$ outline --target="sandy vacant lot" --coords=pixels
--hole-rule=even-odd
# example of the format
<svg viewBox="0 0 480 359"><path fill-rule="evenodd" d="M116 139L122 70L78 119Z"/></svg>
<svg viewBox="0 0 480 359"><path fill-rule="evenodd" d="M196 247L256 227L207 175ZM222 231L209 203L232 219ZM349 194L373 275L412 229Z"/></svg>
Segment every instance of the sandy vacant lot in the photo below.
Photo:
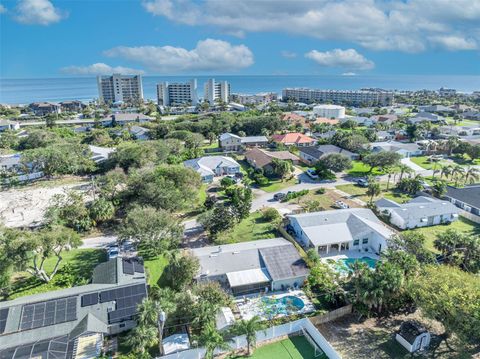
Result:
<svg viewBox="0 0 480 359"><path fill-rule="evenodd" d="M19 188L14 188L0 192L0 219L7 227L14 227L33 226L42 222L44 213L54 195L58 194L62 194L69 190L76 190L84 192L89 190L89 183L77 178L70 181L62 181L40 182L30 186Z"/></svg>

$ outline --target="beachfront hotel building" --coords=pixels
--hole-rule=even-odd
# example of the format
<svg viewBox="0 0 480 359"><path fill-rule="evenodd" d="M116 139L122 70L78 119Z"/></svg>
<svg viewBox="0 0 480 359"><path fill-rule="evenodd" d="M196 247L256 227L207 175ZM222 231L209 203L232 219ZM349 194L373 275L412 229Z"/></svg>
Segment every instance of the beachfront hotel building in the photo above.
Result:
<svg viewBox="0 0 480 359"><path fill-rule="evenodd" d="M114 74L111 76L97 76L97 80L100 102L105 103L109 103L122 102L131 103L139 101L143 101L143 91L141 75L128 75Z"/></svg>
<svg viewBox="0 0 480 359"><path fill-rule="evenodd" d="M323 90L303 88L285 88L282 92L282 100L287 101L291 100L293 101L307 103L314 103L331 102L335 104L362 105L392 105L394 98L394 94L392 91L374 90Z"/></svg>
<svg viewBox="0 0 480 359"><path fill-rule="evenodd" d="M210 103L210 105L215 105L220 101L228 104L230 97L230 84L226 81L216 82L215 79L209 79L204 86L204 99Z"/></svg>
<svg viewBox="0 0 480 359"><path fill-rule="evenodd" d="M197 79L193 79L188 82L184 83L174 83L164 82L157 84L157 102L159 106L176 106L180 105L187 104L194 106L198 104L197 85Z"/></svg>

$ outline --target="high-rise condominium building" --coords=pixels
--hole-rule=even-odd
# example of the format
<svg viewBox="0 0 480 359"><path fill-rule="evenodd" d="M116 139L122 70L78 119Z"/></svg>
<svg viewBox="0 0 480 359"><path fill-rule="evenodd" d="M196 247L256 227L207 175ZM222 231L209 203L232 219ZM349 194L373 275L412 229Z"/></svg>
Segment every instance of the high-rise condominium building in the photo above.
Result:
<svg viewBox="0 0 480 359"><path fill-rule="evenodd" d="M282 100L285 101L291 100L299 102L312 103L331 102L335 104L364 105L391 105L394 100L394 94L392 91L376 90L359 90L355 91L349 90L322 90L303 88L285 88L282 92Z"/></svg>
<svg viewBox="0 0 480 359"><path fill-rule="evenodd" d="M215 79L209 79L204 86L204 99L210 103L210 105L214 105L221 101L225 103L229 103L230 93L230 84L226 81L216 82Z"/></svg>
<svg viewBox="0 0 480 359"><path fill-rule="evenodd" d="M111 103L120 101L130 103L143 100L143 92L141 75L128 75L114 74L111 76L97 76L97 80L100 102L107 103Z"/></svg>
<svg viewBox="0 0 480 359"><path fill-rule="evenodd" d="M193 106L197 105L198 101L197 90L197 79L193 79L188 82L184 83L173 83L163 82L157 85L157 97L158 105L163 106L175 106L185 104L189 104Z"/></svg>

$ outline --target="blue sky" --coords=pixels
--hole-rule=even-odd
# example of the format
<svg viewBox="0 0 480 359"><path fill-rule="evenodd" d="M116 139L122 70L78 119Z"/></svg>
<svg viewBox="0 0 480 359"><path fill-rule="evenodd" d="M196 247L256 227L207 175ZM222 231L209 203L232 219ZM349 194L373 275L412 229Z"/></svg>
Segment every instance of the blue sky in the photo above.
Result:
<svg viewBox="0 0 480 359"><path fill-rule="evenodd" d="M115 72L167 75L190 74L379 74L480 75L480 0L411 0L405 1L345 0L292 1L212 0L199 1L191 0L96 1L2 0L0 8L0 77L5 78L17 78L91 75Z"/></svg>

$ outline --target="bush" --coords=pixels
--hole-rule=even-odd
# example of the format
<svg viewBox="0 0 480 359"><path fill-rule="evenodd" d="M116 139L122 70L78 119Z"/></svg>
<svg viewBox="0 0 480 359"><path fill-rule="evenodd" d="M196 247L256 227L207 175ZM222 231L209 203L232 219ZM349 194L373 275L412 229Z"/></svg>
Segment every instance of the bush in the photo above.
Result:
<svg viewBox="0 0 480 359"><path fill-rule="evenodd" d="M310 191L306 189L300 191L287 193L287 194L282 201L282 202L286 202L299 197L307 195L309 192Z"/></svg>
<svg viewBox="0 0 480 359"><path fill-rule="evenodd" d="M276 222L280 221L281 220L281 216L277 209L270 207L266 208L262 211L262 217L265 221Z"/></svg>
<svg viewBox="0 0 480 359"><path fill-rule="evenodd" d="M316 190L315 193L319 195L325 194L326 190L325 188L320 188Z"/></svg>
<svg viewBox="0 0 480 359"><path fill-rule="evenodd" d="M255 182L259 185L268 185L269 181L268 178L261 174L254 174L253 178Z"/></svg>
<svg viewBox="0 0 480 359"><path fill-rule="evenodd" d="M221 179L220 183L221 185L224 189L231 186L235 184L235 180L229 177L225 177Z"/></svg>

